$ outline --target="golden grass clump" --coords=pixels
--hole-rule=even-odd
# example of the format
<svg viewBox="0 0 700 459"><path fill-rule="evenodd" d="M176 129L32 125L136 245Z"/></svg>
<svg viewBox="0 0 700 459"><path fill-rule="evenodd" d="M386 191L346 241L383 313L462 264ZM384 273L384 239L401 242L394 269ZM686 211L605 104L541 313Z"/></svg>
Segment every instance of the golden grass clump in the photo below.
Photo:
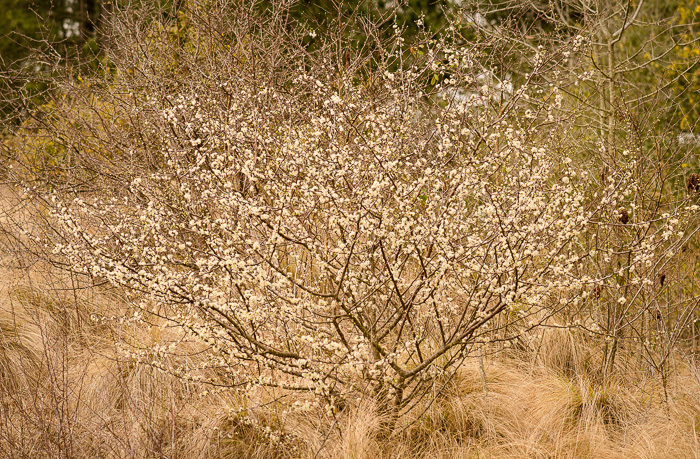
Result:
<svg viewBox="0 0 700 459"><path fill-rule="evenodd" d="M127 303L119 291L86 285L21 250L11 251L7 242L3 253L0 280L0 457L134 458L171 457L238 458L453 458L457 457L548 458L623 458L700 457L700 371L692 359L674 355L667 387L669 395L667 403L660 378L629 350L621 350L613 374L602 377L602 350L583 332L566 328L547 328L529 332L507 349L488 348L481 367L477 358L467 360L450 381L400 419L390 436L383 429L387 421L375 401L366 396L350 401L342 411L311 407L306 413L287 409L287 405L304 397L270 391L243 392L196 383L165 371L184 361L193 369L198 366L198 348L164 327L149 327L127 320ZM176 353L155 365L129 357L129 348L154 349L177 341Z"/></svg>
<svg viewBox="0 0 700 459"><path fill-rule="evenodd" d="M485 359L483 381L477 361L464 363L453 381L428 405L427 401L400 420L392 436L382 435L383 419L371 399L358 400L336 414L314 409L303 415L285 412L281 404L270 403L270 394L250 394L247 398L226 390L210 390L146 364L130 361L120 353L116 342L130 340L153 346L168 338L129 324L89 319L119 307L117 295L73 293L69 297L47 287L49 280L25 271L24 277L6 268L0 310L0 387L2 391L0 434L0 452L6 457L215 457L344 458L561 457L697 457L700 453L697 431L700 424L700 383L693 363L678 361L667 406L659 380L647 372L621 364L614 376L603 382L595 371L594 352L581 335L567 330L550 329L520 349L497 353Z"/></svg>

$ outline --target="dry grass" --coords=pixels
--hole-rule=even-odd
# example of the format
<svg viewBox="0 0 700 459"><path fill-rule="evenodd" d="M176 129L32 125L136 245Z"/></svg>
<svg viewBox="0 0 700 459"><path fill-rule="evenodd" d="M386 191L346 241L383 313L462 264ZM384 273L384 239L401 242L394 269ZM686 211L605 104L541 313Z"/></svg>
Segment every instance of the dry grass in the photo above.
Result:
<svg viewBox="0 0 700 459"><path fill-rule="evenodd" d="M0 454L9 457L341 457L353 458L554 457L699 457L700 385L694 365L677 362L668 406L657 378L630 365L619 367L615 377L602 385L595 371L595 349L587 348L584 340L565 331L549 330L536 348L505 352L486 359L486 393L476 362L465 364L451 386L420 414L418 410L401 420L396 432L389 439L378 436L382 422L370 400L358 401L336 417L319 411L300 415L282 414L275 405L254 409L256 399L243 400L225 392L203 394L203 388L168 375L149 366L131 363L120 357L114 341L128 338L155 345L162 337L150 335L134 326L91 322L90 315L120 308L117 297L84 292L71 296L50 289L51 282L31 274L5 269L0 294L0 393Z"/></svg>
<svg viewBox="0 0 700 459"><path fill-rule="evenodd" d="M93 321L90 317L119 315L123 304L118 293L93 289L74 289L76 281L18 251L6 249L0 273L0 457L11 457L238 458L409 458L502 457L506 458L700 457L700 369L689 361L674 360L669 400L666 404L660 381L628 353L621 356L614 376L603 383L599 373L601 350L587 342L586 337L566 330L548 329L540 340L485 358L486 390L476 361L465 363L452 384L428 404L402 418L390 438L380 436L382 421L371 400L358 400L336 416L319 410L303 414L286 414L280 405L263 403L270 400L270 394L250 394L246 399L229 392L205 392L206 388L184 381L147 365L131 363L118 350L117 343L134 342L153 347L170 337L117 321Z"/></svg>

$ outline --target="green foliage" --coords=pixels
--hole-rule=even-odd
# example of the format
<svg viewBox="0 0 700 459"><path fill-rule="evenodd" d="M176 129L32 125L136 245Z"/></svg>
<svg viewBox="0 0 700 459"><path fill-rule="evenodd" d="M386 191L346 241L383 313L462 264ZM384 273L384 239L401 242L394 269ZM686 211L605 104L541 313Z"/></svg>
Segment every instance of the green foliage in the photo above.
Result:
<svg viewBox="0 0 700 459"><path fill-rule="evenodd" d="M674 98L678 103L678 109L674 117L679 120L681 129L685 131L697 132L700 116L700 45L698 41L698 33L700 33L700 4L693 0L681 0L675 3L676 8L674 22L677 27L677 31L674 38L679 45L675 50L670 60L663 68L665 76L671 83L670 87Z"/></svg>

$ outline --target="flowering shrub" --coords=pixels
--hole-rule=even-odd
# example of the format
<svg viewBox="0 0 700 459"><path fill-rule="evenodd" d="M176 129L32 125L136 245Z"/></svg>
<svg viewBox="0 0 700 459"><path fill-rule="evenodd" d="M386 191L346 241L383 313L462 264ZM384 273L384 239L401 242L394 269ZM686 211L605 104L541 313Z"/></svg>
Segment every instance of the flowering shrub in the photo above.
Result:
<svg viewBox="0 0 700 459"><path fill-rule="evenodd" d="M482 64L484 44L448 45L460 40L422 42L407 50L398 32L380 56L358 58L358 67L344 70L324 56L310 64L303 55L288 55L283 75L270 66L259 69L250 50L251 35L234 42L217 56L241 56L238 71L212 78L212 66L196 74L197 54L182 81L139 93L126 71L111 81L107 92L115 101L122 90L135 91L120 99L122 118L130 121L128 135L121 125L90 133L107 146L113 132L118 132L120 157L150 158L149 167L122 165L123 187L77 197L55 192L50 201L59 239L53 251L76 270L125 288L135 301L135 319L177 329L206 346L209 368L215 368L231 387L271 386L313 392L337 407L350 395L370 389L395 416L449 374L477 347L496 339L507 343L561 309L580 304L609 273L588 269L593 250L584 243L588 234L611 218L620 218L619 205L634 186L635 161L623 163L596 188L591 173L568 156L564 94L555 87L537 86L544 74L556 79L554 54L533 56L526 81L517 89L496 80ZM635 245L633 265L646 263L658 247L651 243ZM157 354L170 352L165 349L146 350L137 356L157 365ZM184 367L170 371L194 379L195 369ZM576 52L584 41L577 36L571 45ZM243 77L257 71L260 78Z"/></svg>

